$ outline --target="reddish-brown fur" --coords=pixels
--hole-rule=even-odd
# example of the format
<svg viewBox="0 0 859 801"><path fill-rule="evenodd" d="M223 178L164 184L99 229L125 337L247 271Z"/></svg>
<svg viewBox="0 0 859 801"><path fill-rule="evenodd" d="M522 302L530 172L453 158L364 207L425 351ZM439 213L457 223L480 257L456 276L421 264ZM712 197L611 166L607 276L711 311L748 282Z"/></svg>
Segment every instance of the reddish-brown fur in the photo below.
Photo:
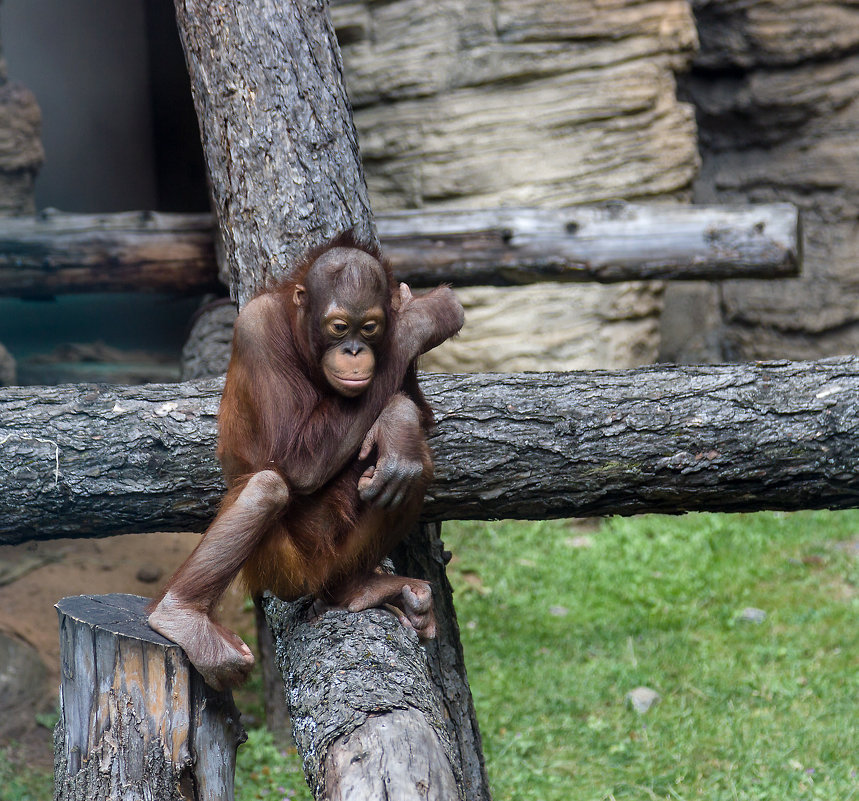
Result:
<svg viewBox="0 0 859 801"><path fill-rule="evenodd" d="M239 316L220 410L218 454L228 487L219 514L197 549L169 582L149 621L153 627L184 646L211 685L227 686L243 679L253 660L239 639L210 620L215 603L238 571L252 596L268 590L288 601L311 593L324 604L344 605L354 610L388 602L402 609L401 620L428 637L434 632L428 585L417 580L379 576L375 568L416 520L433 467L425 435L433 417L416 382L414 359L456 332L462 324L462 310L449 289L443 287L413 299L405 287L398 287L380 254L346 236L311 254L288 281L254 299ZM326 308L343 308L358 319L370 309L382 308L384 323L376 339L366 339L376 362L371 384L355 398L334 390L321 365L327 351L342 346L327 341L321 324Z"/></svg>

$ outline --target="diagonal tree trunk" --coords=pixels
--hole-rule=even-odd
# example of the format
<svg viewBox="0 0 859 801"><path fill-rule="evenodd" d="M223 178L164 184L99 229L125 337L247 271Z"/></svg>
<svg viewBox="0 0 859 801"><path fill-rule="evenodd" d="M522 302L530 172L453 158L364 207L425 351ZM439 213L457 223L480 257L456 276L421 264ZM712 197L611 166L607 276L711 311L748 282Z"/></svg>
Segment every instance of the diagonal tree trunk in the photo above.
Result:
<svg viewBox="0 0 859 801"><path fill-rule="evenodd" d="M349 227L369 241L377 242L350 108L343 86L340 53L325 3L320 0L262 0L225 3L209 0L176 0L177 18L189 72L234 297L240 307L273 280L283 276L303 253ZM266 609L285 680L296 741L302 753L308 781L318 798L382 798L379 776L385 777L385 797L449 799L462 791L458 749L453 747L423 650L379 611L358 616L327 614L311 626L289 606L271 601ZM478 785L468 787L470 799L489 798L485 776L481 772ZM441 619L440 628L455 632L455 621Z"/></svg>
<svg viewBox="0 0 859 801"><path fill-rule="evenodd" d="M377 243L350 106L343 85L340 53L324 1L320 0L216 3L212 0L175 0L180 34L185 53L226 260L230 267L233 298L242 306L272 280L283 277L308 248L325 242L341 231L354 227L360 236Z"/></svg>

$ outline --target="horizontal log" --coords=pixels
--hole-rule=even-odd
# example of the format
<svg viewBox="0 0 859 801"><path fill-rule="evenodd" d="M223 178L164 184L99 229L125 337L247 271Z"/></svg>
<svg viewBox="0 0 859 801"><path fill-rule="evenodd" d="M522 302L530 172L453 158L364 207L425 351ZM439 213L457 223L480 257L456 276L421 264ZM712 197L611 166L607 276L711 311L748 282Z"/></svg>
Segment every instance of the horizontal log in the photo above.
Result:
<svg viewBox="0 0 859 801"><path fill-rule="evenodd" d="M424 517L431 520L556 517L702 510L749 511L764 509L847 508L859 502L859 361L853 357L819 361L683 367L655 366L622 371L532 374L427 375L422 383L439 422L431 441L437 474L428 494ZM0 389L0 544L67 536L101 536L123 531L200 530L210 521L223 488L214 453L220 378L179 384L115 387L106 386L14 387Z"/></svg>
<svg viewBox="0 0 859 801"><path fill-rule="evenodd" d="M795 207L785 203L755 206L697 206L673 204L640 205L615 202L608 204L557 209L504 209L458 212L407 211L378 216L377 222L382 245L400 279L420 287L445 282L455 285L520 285L543 281L608 283L647 279L706 280L791 277L799 273L799 218Z"/></svg>
<svg viewBox="0 0 859 801"><path fill-rule="evenodd" d="M222 290L217 278L212 217L208 214L169 214L150 212L129 212L91 215L63 213L46 209L33 217L11 217L0 220L0 296L34 297L67 293L140 291L189 294Z"/></svg>
<svg viewBox="0 0 859 801"><path fill-rule="evenodd" d="M612 204L555 210L511 209L459 212L403 212L381 215L377 220L382 243L398 278L420 288L446 282L456 285L519 285L542 281L609 282L648 279L679 279L777 278L797 275L799 263L798 214L790 203L746 207ZM28 296L80 292L148 291L171 293L208 292L217 288L211 216L138 212L96 215L81 215L47 211L34 217L0 219L0 296Z"/></svg>

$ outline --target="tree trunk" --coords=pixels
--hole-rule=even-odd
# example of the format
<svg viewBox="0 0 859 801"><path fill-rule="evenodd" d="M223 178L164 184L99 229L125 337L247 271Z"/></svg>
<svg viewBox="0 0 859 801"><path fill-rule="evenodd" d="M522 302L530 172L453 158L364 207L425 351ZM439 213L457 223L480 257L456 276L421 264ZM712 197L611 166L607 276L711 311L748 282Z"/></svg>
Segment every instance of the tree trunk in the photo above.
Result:
<svg viewBox="0 0 859 801"><path fill-rule="evenodd" d="M427 580L433 584L437 619L437 638L427 643L425 647L431 673L444 707L444 717L452 744L458 751L458 759L462 774L461 779L466 799L490 799L489 786L483 759L482 740L469 686L452 591L446 575L445 566L450 558L450 553L443 550L440 523L416 526L410 537L397 548L392 557L397 573Z"/></svg>
<svg viewBox="0 0 859 801"><path fill-rule="evenodd" d="M607 283L658 278L672 280L792 277L798 272L797 213L790 204L733 207L616 203L560 209L502 209L454 212L410 211L380 215L378 224L382 245L398 279L418 288L448 282L455 286L478 285L512 286L545 281ZM96 291L207 292L218 288L211 216L141 212L98 215L84 215L44 212L34 217L0 219L0 295L25 296Z"/></svg>
<svg viewBox="0 0 859 801"><path fill-rule="evenodd" d="M309 247L326 241L341 231L354 227L361 238L377 242L350 108L343 86L340 54L324 0L259 0L255 2L216 3L211 0L175 0L179 30L186 58L225 254L231 273L232 293L240 306L272 281L284 276Z"/></svg>
<svg viewBox="0 0 859 801"><path fill-rule="evenodd" d="M62 677L60 692L60 718L55 731L55 800L60 801L91 801L99 799L178 801L232 801L236 748L246 738L230 693L213 692L191 666L182 650L147 627L145 609L148 599L127 595L67 597L57 604L60 626Z"/></svg>
<svg viewBox="0 0 859 801"><path fill-rule="evenodd" d="M364 240L377 242L350 109L343 87L339 50L324 0L261 0L257 2L217 3L212 0L176 0L177 19L188 65L226 260L231 272L231 292L240 307L273 280L283 277L308 249L351 227ZM267 611L289 698L295 739L303 758L306 775L317 797L380 798L369 773L355 772L359 756L347 749L357 747L369 764L383 765L387 796L405 800L424 798L449 799L457 795L457 753L445 742L445 729L422 649L387 613L325 615L310 626L298 606L270 606ZM367 721L350 732L343 732L341 711L359 708ZM318 704L320 693L328 702Z"/></svg>
<svg viewBox="0 0 859 801"><path fill-rule="evenodd" d="M426 375L421 381L438 422L431 442L437 471L425 503L424 520L517 518L534 519L587 515L853 507L859 498L859 358L844 357L816 362L675 367L660 365L621 371L503 375ZM221 379L171 385L30 387L0 388L0 544L69 536L104 536L121 531L201 530L211 519L224 489L214 455L216 416Z"/></svg>
<svg viewBox="0 0 859 801"><path fill-rule="evenodd" d="M303 759L306 778L318 799L429 799L445 801L463 797L457 788L458 757L453 748L423 650L413 632L404 628L391 613L377 608L358 615L342 610L328 612L314 622L308 622L308 604L286 604L269 597L262 602L273 630L279 667L290 688L287 695L295 740Z"/></svg>

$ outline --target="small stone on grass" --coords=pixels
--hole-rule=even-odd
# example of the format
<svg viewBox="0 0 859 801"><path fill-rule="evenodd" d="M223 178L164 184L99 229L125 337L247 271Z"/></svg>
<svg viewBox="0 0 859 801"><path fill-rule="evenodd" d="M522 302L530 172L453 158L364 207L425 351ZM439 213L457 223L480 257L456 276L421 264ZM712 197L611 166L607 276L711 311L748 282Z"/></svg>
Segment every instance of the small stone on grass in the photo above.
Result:
<svg viewBox="0 0 859 801"><path fill-rule="evenodd" d="M738 619L740 622L756 624L763 623L768 614L764 610L752 607L747 607L739 614Z"/></svg>
<svg viewBox="0 0 859 801"><path fill-rule="evenodd" d="M661 701L661 697L659 693L650 688L642 686L634 689L626 694L626 700L634 710L640 714L644 714L653 706Z"/></svg>

